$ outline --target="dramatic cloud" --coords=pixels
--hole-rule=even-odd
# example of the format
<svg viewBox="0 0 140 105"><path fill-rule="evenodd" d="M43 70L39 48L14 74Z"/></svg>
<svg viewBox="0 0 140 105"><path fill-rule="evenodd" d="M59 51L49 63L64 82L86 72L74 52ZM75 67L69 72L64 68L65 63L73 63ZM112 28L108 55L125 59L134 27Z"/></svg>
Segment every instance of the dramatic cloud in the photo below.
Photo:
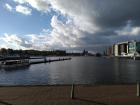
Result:
<svg viewBox="0 0 140 105"><path fill-rule="evenodd" d="M12 11L13 7L12 9L12 6L6 3L5 6L8 11Z"/></svg>
<svg viewBox="0 0 140 105"><path fill-rule="evenodd" d="M32 35L32 42L34 42L34 40L38 40L39 43L42 39L41 38L36 36L44 36L42 37L46 40L41 41L44 42L44 48L50 48L55 49L53 48L70 49L80 49L85 48L95 50L104 48L104 47L116 42L125 40L138 39L140 32L140 23L139 19L140 15L139 13L140 9L140 5L139 7L140 1L138 0L105 0L101 1L97 0L14 0L15 2L29 6L41 12L47 12L49 11L57 13L52 18L50 24L52 28L48 34L48 29L44 29L43 34L36 35ZM61 17L64 19L59 19L59 17Z"/></svg>
<svg viewBox="0 0 140 105"><path fill-rule="evenodd" d="M135 26L133 27L131 22L128 22L128 24L126 26L119 30L116 30L116 33L119 35L124 35L129 36L127 35L133 36L140 35L140 26L138 27L139 26Z"/></svg>
<svg viewBox="0 0 140 105"><path fill-rule="evenodd" d="M19 6L16 6L16 11L25 15L31 15L32 9L29 8L21 5L17 5Z"/></svg>
<svg viewBox="0 0 140 105"><path fill-rule="evenodd" d="M79 50L87 49L89 50L93 49L91 50L99 50L103 45L101 44L105 44L110 41L107 38L95 36L93 38L93 35L89 33L85 32L81 30L73 24L70 21L72 20L67 20L65 23L59 20L57 16L53 16L51 21L51 25L53 29L51 32L52 33L46 34L46 41L47 41L46 45L49 46L46 48L60 49ZM101 41L98 41L103 39L107 39L107 41L99 42Z"/></svg>
<svg viewBox="0 0 140 105"><path fill-rule="evenodd" d="M71 16L74 20L74 23L80 27L81 29L85 29L90 32L89 30L91 29L91 33L94 30L99 28L100 29L112 28L117 27L124 26L128 20L130 20L135 23L137 20L139 23L139 19L140 15L138 12L139 9L140 11L140 5L139 7L140 1L136 0L119 0L115 1L109 0L100 1L96 0L84 0L86 1L80 0L70 0L72 1L66 0L50 0L50 2L53 8L56 10L60 11L62 14Z"/></svg>
<svg viewBox="0 0 140 105"><path fill-rule="evenodd" d="M89 1L76 0L76 1L61 0L61 1L54 0L52 1L50 0L50 2L52 6L52 8L56 11L60 11L64 16L67 15L71 18L72 18L72 20L75 26L76 25L80 30L89 32L90 33L95 33L98 29L99 31L99 27L95 26L94 17L93 19L94 14L96 17L96 12L90 10L94 10L92 9L93 5L91 6Z"/></svg>
<svg viewBox="0 0 140 105"><path fill-rule="evenodd" d="M79 45L75 44L79 42L79 38L83 36L82 35L80 31L81 30L76 29L73 24L65 24L61 21L57 19L57 16L53 16L51 21L51 25L53 29L51 33L51 37L52 37L49 43L52 45L57 46L57 48L64 47L64 48L67 47L65 48L75 47Z"/></svg>
<svg viewBox="0 0 140 105"><path fill-rule="evenodd" d="M100 48L103 46L111 44L126 38L126 40L135 39L139 35L140 25L139 19L140 15L137 10L140 10L140 1L136 0L119 0L115 1L109 0L100 1L96 0L84 0L86 1L80 0L53 0L49 0L53 10L57 12L60 12L63 16L71 18L70 24L72 24L74 29L74 30L78 30L82 33L78 34L84 38L78 38L77 42L75 43L84 47L87 46L87 48L89 47L97 49L97 47ZM128 28L129 21L131 21L131 24ZM76 34L72 37L77 39ZM69 26L70 25L67 26L66 24L65 28L66 30ZM71 36L71 33L67 33L70 34L66 36ZM57 30L61 30L59 26ZM122 37L122 35L126 35L126 37ZM85 43L84 44L84 45L80 43L79 42ZM59 33L61 36L63 35ZM63 37L62 40L63 42Z"/></svg>

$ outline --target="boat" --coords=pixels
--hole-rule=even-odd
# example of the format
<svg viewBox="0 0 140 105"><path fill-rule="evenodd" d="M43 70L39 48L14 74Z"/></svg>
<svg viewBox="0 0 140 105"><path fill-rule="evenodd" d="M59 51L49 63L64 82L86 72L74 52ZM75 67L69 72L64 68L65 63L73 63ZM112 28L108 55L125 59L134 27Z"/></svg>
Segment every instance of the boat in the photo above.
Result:
<svg viewBox="0 0 140 105"><path fill-rule="evenodd" d="M28 59L24 59L20 60L9 60L1 61L1 65L0 63L1 67L15 67L24 66L28 66L30 63Z"/></svg>

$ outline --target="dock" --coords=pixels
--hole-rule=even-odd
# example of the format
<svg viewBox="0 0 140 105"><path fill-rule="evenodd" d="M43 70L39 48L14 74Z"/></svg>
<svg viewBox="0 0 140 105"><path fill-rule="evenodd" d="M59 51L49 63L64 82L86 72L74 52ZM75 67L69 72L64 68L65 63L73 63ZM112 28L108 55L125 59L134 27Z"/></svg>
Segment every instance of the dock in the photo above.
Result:
<svg viewBox="0 0 140 105"><path fill-rule="evenodd" d="M65 58L53 59L48 59L44 58L44 60L40 61L29 62L31 63L29 64L33 64L46 63L54 62L58 61L71 60L71 58Z"/></svg>
<svg viewBox="0 0 140 105"><path fill-rule="evenodd" d="M65 57L65 58L60 57L60 58L52 59L51 58L46 58L46 57L36 57L32 59L36 59L37 60L31 61L31 58L20 58L19 57L18 58L16 57L15 59L13 56L12 58L4 58L4 59L0 59L0 61L7 61L7 60L25 60L25 59L28 60L28 65L31 65L31 64L40 64L40 63L51 63L51 62L57 62L57 61L65 61L65 60L71 60L72 58L71 57ZM38 59L38 60L37 59ZM16 66L15 67L16 67Z"/></svg>

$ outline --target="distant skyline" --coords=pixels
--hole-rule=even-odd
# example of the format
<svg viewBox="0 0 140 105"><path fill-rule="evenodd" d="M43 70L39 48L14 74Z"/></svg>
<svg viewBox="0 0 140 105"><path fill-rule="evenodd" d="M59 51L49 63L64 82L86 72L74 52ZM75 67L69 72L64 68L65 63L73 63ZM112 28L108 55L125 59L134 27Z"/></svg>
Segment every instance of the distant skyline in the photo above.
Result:
<svg viewBox="0 0 140 105"><path fill-rule="evenodd" d="M71 50L76 51L85 49L89 51L103 51L106 47L110 45L121 41L134 40L140 40L140 5L139 7L140 1L138 0L81 0L0 0L0 48L1 48L24 49L48 50L52 49Z"/></svg>

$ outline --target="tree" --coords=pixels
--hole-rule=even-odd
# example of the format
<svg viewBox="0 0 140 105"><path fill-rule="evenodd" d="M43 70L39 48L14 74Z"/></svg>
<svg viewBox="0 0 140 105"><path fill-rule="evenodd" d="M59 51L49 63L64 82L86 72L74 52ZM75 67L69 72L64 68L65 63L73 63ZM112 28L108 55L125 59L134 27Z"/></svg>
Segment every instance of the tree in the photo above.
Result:
<svg viewBox="0 0 140 105"><path fill-rule="evenodd" d="M9 48L8 50L7 48L7 52L9 55L13 55L14 54L14 50Z"/></svg>
<svg viewBox="0 0 140 105"><path fill-rule="evenodd" d="M7 49L3 48L2 47L0 51L2 55L7 55Z"/></svg>

